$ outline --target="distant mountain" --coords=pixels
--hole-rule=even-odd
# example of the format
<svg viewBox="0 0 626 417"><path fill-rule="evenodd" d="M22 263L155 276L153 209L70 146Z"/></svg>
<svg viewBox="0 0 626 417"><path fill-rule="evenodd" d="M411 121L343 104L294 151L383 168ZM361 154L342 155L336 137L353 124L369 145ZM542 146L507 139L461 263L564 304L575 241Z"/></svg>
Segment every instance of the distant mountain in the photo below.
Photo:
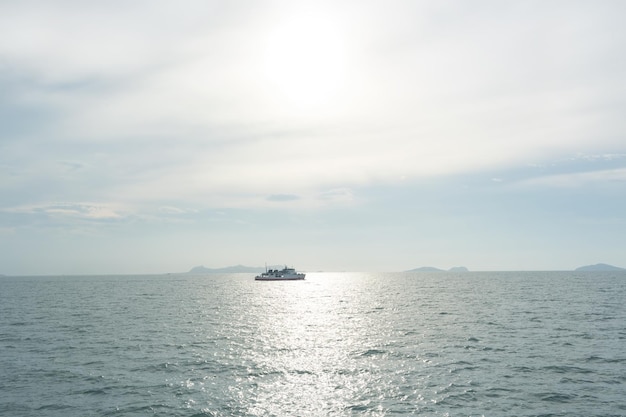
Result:
<svg viewBox="0 0 626 417"><path fill-rule="evenodd" d="M606 264L600 263L593 265L582 266L578 268L575 269L575 271L625 271L626 269Z"/></svg>
<svg viewBox="0 0 626 417"><path fill-rule="evenodd" d="M433 267L426 266L424 267L423 267L412 269L405 272L445 272L445 270ZM454 267L449 269L448 271L451 272L468 272L468 268L461 266L459 267Z"/></svg>
<svg viewBox="0 0 626 417"><path fill-rule="evenodd" d="M257 273L265 271L263 267L251 267L240 265L235 265L237 266L232 266L220 268L207 268L203 266L197 266L191 269L187 274L196 274L219 273Z"/></svg>
<svg viewBox="0 0 626 417"><path fill-rule="evenodd" d="M425 267L421 267L413 269L406 271L407 272L444 272L444 270L443 269L435 268L436 267L423 266Z"/></svg>

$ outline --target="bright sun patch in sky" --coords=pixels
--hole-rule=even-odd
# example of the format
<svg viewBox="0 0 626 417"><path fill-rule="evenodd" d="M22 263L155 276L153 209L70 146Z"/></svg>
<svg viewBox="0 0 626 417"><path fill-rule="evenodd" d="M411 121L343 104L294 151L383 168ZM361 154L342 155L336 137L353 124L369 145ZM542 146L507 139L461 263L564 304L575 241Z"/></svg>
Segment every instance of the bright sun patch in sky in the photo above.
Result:
<svg viewBox="0 0 626 417"><path fill-rule="evenodd" d="M268 37L264 58L264 73L272 91L289 104L299 107L314 107L328 103L338 94L344 78L345 68L345 53L343 49L344 40L340 30L320 14L303 13L297 16L293 16L274 27Z"/></svg>

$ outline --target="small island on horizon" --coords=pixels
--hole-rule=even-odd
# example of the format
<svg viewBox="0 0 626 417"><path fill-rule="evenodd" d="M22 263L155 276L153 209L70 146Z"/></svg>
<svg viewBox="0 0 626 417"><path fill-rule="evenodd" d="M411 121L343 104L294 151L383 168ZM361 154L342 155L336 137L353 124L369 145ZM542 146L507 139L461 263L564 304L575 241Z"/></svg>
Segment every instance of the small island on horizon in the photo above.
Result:
<svg viewBox="0 0 626 417"><path fill-rule="evenodd" d="M625 268L617 267L612 265L601 263L597 263L599 264L582 266L575 269L575 271L626 271L626 269Z"/></svg>
<svg viewBox="0 0 626 417"><path fill-rule="evenodd" d="M422 267L421 267L405 271L403 272L469 272L468 268L467 268L463 266L453 267L447 270L442 269L434 267L426 266Z"/></svg>

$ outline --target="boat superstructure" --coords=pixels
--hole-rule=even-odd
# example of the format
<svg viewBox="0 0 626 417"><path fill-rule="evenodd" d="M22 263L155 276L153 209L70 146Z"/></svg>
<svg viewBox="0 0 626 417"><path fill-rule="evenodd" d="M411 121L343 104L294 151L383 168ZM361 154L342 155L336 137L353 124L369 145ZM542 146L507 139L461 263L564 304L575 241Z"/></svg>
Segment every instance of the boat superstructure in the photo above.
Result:
<svg viewBox="0 0 626 417"><path fill-rule="evenodd" d="M305 273L298 272L293 268L285 266L282 270L276 269L270 269L255 277L255 280L262 281L271 281L294 280L303 280L305 277Z"/></svg>

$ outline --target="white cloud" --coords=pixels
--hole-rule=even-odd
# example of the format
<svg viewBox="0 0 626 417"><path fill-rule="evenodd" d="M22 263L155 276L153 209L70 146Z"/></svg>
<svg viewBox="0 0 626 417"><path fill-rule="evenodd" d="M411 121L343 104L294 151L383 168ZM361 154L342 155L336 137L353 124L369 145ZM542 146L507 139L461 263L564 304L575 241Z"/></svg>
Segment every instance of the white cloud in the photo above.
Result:
<svg viewBox="0 0 626 417"><path fill-rule="evenodd" d="M618 169L611 169L586 172L580 172L545 176L533 178L521 181L517 184L525 186L542 186L564 188L573 188L589 186L604 186L619 183L626 184L626 168L620 168Z"/></svg>
<svg viewBox="0 0 626 417"><path fill-rule="evenodd" d="M209 2L193 2L186 7L161 1L97 4L70 2L3 3L0 7L0 50L7 80L19 76L24 86L13 92L19 103L48 108L51 121L38 135L55 144L44 153L21 157L20 164L34 182L51 176L67 187L68 178L80 185L97 178L105 200L142 205L165 198L221 205L266 205L268 195L299 195L299 204L330 204L340 199L316 198L338 190L439 175L448 175L526 163L530 159L600 148L617 154L624 151L623 135L626 130L621 99L626 93L621 80L626 64L620 53L626 34L618 17L624 6L614 3L594 6L584 2L566 3L480 4L425 2L315 4L317 11L332 16L333 31L344 53L339 71L330 75L337 91L298 106L272 82L267 59L280 66L281 43L271 44L273 32L297 12L295 3L260 3L238 7ZM57 207L56 214L112 217L116 212ZM58 174L43 160L72 160L77 173ZM353 201L348 192L341 201Z"/></svg>
<svg viewBox="0 0 626 417"><path fill-rule="evenodd" d="M42 214L52 217L71 218L91 220L106 220L119 219L124 217L122 209L116 205L108 204L85 202L64 202L60 203L45 203L22 206L3 208L2 211L10 213L33 214Z"/></svg>
<svg viewBox="0 0 626 417"><path fill-rule="evenodd" d="M299 196L291 194L272 194L267 197L268 202L269 201L278 202L290 202L299 200L300 198Z"/></svg>
<svg viewBox="0 0 626 417"><path fill-rule="evenodd" d="M163 206L158 208L159 213L175 215L191 213L195 213L198 211L194 210L189 210L176 207L172 206Z"/></svg>

